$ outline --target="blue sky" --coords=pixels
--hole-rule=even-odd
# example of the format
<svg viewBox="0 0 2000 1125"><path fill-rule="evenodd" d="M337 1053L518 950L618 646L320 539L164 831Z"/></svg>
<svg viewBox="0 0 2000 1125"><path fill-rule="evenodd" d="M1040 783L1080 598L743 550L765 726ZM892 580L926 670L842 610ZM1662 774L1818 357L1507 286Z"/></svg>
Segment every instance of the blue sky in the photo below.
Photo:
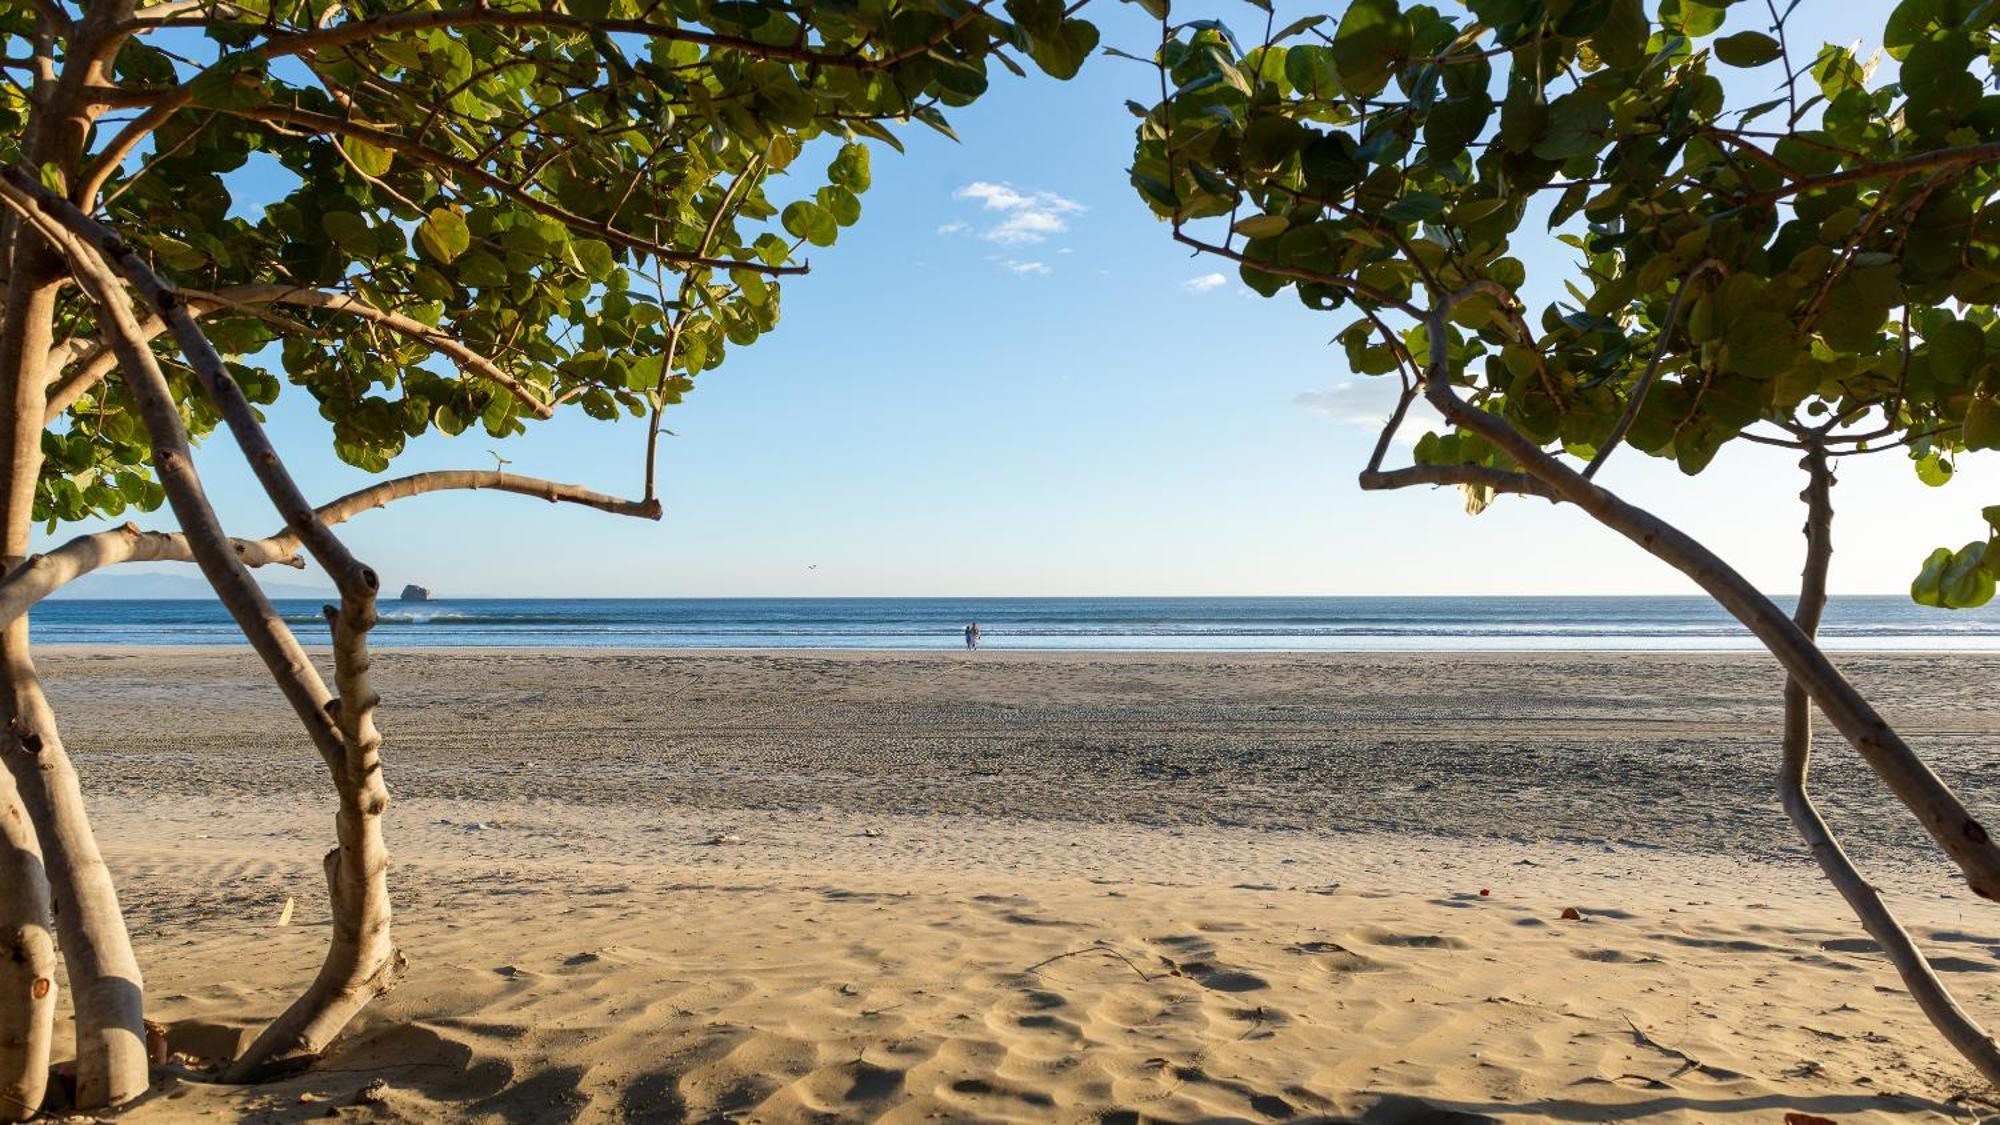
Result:
<svg viewBox="0 0 2000 1125"><path fill-rule="evenodd" d="M1074 81L1000 80L978 106L952 114L961 145L913 128L907 156L879 149L861 223L812 258L812 275L787 281L780 329L710 373L670 418L662 452L665 520L651 524L509 496L444 494L405 501L347 524L342 534L392 585L420 581L444 595L547 596L1693 593L1685 580L1573 510L1510 498L1469 519L1453 491L1362 494L1353 483L1374 433L1353 420L1376 409L1388 387L1350 375L1329 339L1348 319L1246 294L1224 263L1187 257L1125 183L1133 121L1122 102L1157 91L1149 68L1099 56ZM1799 475L1782 452L1744 447L1726 452L1700 480L1628 450L1599 479L1706 539L1766 590L1791 588L1798 568ZM1945 490L1924 489L1898 454L1851 460L1842 472L1833 588L1841 592L1899 592L1929 546L1977 538L2000 471L1972 457ZM639 489L644 424L605 425L573 415L501 445L479 434L417 441L392 470L490 466L497 447L517 471L629 494ZM336 460L308 397L290 387L271 424L308 493L327 499L368 481ZM244 534L268 532L276 522L230 446L217 439L200 451L200 465L228 526ZM1886 4L1803 4L1794 44L1877 36ZM1145 52L1156 29L1125 4L1097 10L1107 43ZM1537 273L1562 260L1544 245L1518 247ZM1746 2L1735 7L1732 29L1762 24Z"/></svg>

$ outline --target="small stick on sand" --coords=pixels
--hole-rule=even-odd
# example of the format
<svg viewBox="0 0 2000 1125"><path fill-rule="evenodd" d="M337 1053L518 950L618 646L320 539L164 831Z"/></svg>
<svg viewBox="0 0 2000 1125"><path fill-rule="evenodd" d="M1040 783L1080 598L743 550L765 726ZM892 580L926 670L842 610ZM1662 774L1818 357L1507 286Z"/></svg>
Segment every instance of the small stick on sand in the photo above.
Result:
<svg viewBox="0 0 2000 1125"><path fill-rule="evenodd" d="M1623 1018L1632 1032L1638 1045L1645 1046L1682 1061L1684 1065L1673 1076L1677 1076L1690 1070L1707 1073L1714 1073L1719 1070L1710 1066L1681 1049L1667 1045L1653 1038L1636 1024L1629 1015L1624 1015Z"/></svg>
<svg viewBox="0 0 2000 1125"><path fill-rule="evenodd" d="M1102 953L1116 958L1134 971L1143 982L1150 982L1154 977L1148 974L1124 954L1103 944L1096 944L1091 946L1068 951L1054 955L1025 968L1022 973L1037 974L1041 968L1060 960L1092 953Z"/></svg>

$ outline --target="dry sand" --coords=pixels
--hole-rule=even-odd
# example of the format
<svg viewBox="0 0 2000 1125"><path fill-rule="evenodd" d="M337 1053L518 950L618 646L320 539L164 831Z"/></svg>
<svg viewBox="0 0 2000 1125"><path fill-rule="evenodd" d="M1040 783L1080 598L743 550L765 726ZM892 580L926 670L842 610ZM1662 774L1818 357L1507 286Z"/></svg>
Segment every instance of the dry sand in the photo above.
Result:
<svg viewBox="0 0 2000 1125"><path fill-rule="evenodd" d="M816 1120L1600 1120L1967 1119L1983 1111L1970 1073L1948 1054L1790 838L1772 793L1778 674L1760 657L1613 655L648 654L508 652L386 654L381 660L399 932L413 971L314 1072L255 1090L170 1079L130 1119L593 1121ZM214 1057L283 1005L316 965L327 930L316 859L330 836L330 797L311 753L246 655L216 651L104 650L52 653L44 665L149 972L149 1007L188 1054ZM2000 910L1963 892L1841 747L1828 744L1816 776L1825 806L1971 1007L2000 1023ZM1851 656L1841 663L1979 810L2000 806L1991 693L2000 658Z"/></svg>

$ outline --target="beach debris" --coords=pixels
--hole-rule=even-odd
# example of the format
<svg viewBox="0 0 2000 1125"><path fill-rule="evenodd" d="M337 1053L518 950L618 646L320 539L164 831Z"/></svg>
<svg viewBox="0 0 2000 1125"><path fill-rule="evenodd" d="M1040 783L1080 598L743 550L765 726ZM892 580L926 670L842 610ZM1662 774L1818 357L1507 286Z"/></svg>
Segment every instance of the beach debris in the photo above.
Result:
<svg viewBox="0 0 2000 1125"><path fill-rule="evenodd" d="M144 1023L148 1058L151 1065L157 1067L166 1065L169 1057L167 1031L165 1025L147 1019Z"/></svg>
<svg viewBox="0 0 2000 1125"><path fill-rule="evenodd" d="M280 912L276 925L280 927L290 926L293 916L295 907L295 897L287 895Z"/></svg>
<svg viewBox="0 0 2000 1125"><path fill-rule="evenodd" d="M743 843L743 838L739 835L727 832L716 834L708 839L707 843L712 846L734 845Z"/></svg>
<svg viewBox="0 0 2000 1125"><path fill-rule="evenodd" d="M869 827L864 829L858 834L864 837L873 838L878 838L884 834L880 828Z"/></svg>
<svg viewBox="0 0 2000 1125"><path fill-rule="evenodd" d="M1566 907L1561 911L1560 920L1581 920L1581 914L1575 907Z"/></svg>
<svg viewBox="0 0 2000 1125"><path fill-rule="evenodd" d="M387 1097L391 1087L386 1080L378 1078L369 1083L356 1093L354 1100L355 1104L364 1105L378 1105L387 1101Z"/></svg>
<svg viewBox="0 0 2000 1125"><path fill-rule="evenodd" d="M1784 1125L1838 1125L1835 1120L1827 1117L1794 1111L1789 1111L1784 1116Z"/></svg>
<svg viewBox="0 0 2000 1125"><path fill-rule="evenodd" d="M1491 893L1490 888L1481 888L1478 893L1482 897L1489 897Z"/></svg>

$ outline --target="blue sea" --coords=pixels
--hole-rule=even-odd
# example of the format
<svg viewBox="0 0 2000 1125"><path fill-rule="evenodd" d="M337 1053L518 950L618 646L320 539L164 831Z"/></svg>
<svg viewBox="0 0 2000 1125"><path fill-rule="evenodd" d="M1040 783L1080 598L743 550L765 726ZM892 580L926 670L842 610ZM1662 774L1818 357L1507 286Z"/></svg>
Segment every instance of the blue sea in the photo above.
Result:
<svg viewBox="0 0 2000 1125"><path fill-rule="evenodd" d="M1267 597L1261 598L679 599L454 599L418 603L384 602L373 640L378 647L480 646L923 650L961 648L964 624L978 622L984 648L1052 650L1274 651L1509 650L1731 650L1756 648L1756 642L1709 600L1696 597ZM45 601L31 617L34 639L45 644L239 645L243 641L219 605L210 600L75 600ZM1954 612L1923 608L1899 595L1833 598L1821 634L1826 647L1847 650L2000 651L2000 608ZM281 600L277 606L303 641L324 643L329 635L317 601Z"/></svg>

